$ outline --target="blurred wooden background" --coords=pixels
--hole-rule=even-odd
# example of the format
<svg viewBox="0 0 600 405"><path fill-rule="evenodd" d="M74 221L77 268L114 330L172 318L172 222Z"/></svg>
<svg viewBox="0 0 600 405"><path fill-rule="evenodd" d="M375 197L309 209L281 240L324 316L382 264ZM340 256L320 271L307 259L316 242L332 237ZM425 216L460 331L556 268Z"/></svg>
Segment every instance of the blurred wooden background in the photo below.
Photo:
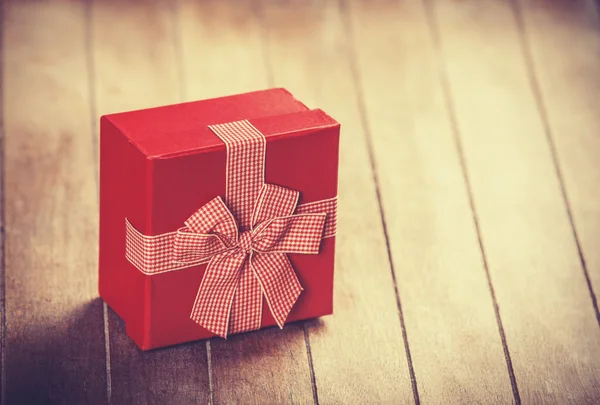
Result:
<svg viewBox="0 0 600 405"><path fill-rule="evenodd" d="M153 1L4 0L2 5L1 254L2 404L377 404L600 404L600 319L596 297L600 288L600 14L593 0L533 0ZM321 107L342 123L339 229L334 316L243 335L143 353L126 337L122 321L97 298L98 119L101 114L237 93L283 85L311 107Z"/></svg>

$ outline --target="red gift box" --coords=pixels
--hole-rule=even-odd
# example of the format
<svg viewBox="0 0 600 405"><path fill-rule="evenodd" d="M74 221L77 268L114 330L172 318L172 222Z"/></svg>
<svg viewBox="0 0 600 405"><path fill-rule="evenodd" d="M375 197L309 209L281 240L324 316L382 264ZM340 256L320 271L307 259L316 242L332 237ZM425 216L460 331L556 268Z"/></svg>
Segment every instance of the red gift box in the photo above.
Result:
<svg viewBox="0 0 600 405"><path fill-rule="evenodd" d="M282 88L110 115L101 117L99 290L101 298L125 321L127 333L142 350L146 350L221 335L227 335L332 313L339 133L340 125L321 110L310 110Z"/></svg>

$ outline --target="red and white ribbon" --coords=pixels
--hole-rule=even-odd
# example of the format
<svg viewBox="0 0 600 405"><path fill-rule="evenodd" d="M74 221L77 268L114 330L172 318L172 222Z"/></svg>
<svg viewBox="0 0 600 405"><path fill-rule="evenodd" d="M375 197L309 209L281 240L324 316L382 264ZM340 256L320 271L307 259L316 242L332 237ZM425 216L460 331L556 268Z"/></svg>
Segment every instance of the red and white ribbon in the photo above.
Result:
<svg viewBox="0 0 600 405"><path fill-rule="evenodd" d="M126 259L145 274L154 274L186 268L209 262L194 303L190 317L197 323L219 336L260 329L263 293L277 325L282 327L302 288L287 257L287 253L318 254L321 239L335 235L336 225L337 198L318 201L297 206L299 192L264 182L266 142L264 135L245 120L208 127L225 143L227 149L226 188L225 202L219 196L206 204L185 221L185 226L174 232L153 236L143 235L126 220Z"/></svg>

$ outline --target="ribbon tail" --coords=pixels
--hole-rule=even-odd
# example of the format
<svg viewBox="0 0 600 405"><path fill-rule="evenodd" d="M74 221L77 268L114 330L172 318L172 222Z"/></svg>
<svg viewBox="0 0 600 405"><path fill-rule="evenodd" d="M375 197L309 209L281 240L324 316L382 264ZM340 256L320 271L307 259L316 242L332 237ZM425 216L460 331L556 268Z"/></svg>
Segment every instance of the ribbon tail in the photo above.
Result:
<svg viewBox="0 0 600 405"><path fill-rule="evenodd" d="M282 328L292 308L303 289L300 284L286 254L282 253L272 253L266 254L254 253L251 259L251 264L253 271L261 286L272 314L279 327Z"/></svg>
<svg viewBox="0 0 600 405"><path fill-rule="evenodd" d="M190 318L201 326L215 334L225 338L227 337L230 314L235 292L239 287L240 276L248 254L240 250L236 249L235 250L222 253L214 256L209 263L203 278L193 306Z"/></svg>
<svg viewBox="0 0 600 405"><path fill-rule="evenodd" d="M250 259L245 261L240 275L239 284L234 296L229 323L229 333L233 334L238 333L256 330L260 329L262 314L262 291L259 281L255 276L250 265L251 256Z"/></svg>

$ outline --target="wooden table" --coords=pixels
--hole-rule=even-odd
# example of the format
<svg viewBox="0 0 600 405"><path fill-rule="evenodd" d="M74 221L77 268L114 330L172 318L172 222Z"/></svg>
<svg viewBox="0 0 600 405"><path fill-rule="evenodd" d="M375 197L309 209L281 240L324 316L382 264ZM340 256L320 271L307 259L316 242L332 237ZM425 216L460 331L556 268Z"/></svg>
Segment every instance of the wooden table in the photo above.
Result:
<svg viewBox="0 0 600 405"><path fill-rule="evenodd" d="M600 331L597 299L600 289L600 15L594 1L392 0L302 1L47 1L5 0L2 8L1 255L2 404L274 404L281 403L360 404L600 404ZM97 298L98 122L101 114L243 92L273 86L285 86L310 106L323 108L342 123L339 226L334 316L222 339L199 342L143 353L127 338L122 321Z"/></svg>

